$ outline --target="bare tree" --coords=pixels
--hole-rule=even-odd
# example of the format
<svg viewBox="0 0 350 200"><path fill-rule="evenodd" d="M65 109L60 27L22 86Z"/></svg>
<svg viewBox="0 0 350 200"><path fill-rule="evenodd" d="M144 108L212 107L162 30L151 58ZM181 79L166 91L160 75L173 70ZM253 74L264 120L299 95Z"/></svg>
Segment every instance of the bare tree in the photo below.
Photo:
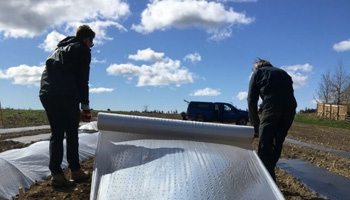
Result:
<svg viewBox="0 0 350 200"><path fill-rule="evenodd" d="M147 113L148 111L148 105L144 105L144 111L143 112Z"/></svg>
<svg viewBox="0 0 350 200"><path fill-rule="evenodd" d="M345 102L343 103L350 106L350 83L349 83L346 88L344 92L344 96Z"/></svg>
<svg viewBox="0 0 350 200"><path fill-rule="evenodd" d="M350 82L349 81L349 77L344 69L342 61L339 61L339 63L337 67L336 67L331 80L333 97L334 97L333 102L334 103L338 105L343 104L345 104L346 101L345 94L346 89Z"/></svg>
<svg viewBox="0 0 350 200"><path fill-rule="evenodd" d="M323 103L328 103L340 105L343 104L349 104L350 100L350 77L347 73L345 69L341 60L340 60L337 67L331 72L329 69L324 75L323 73L319 83L317 92L318 100Z"/></svg>
<svg viewBox="0 0 350 200"><path fill-rule="evenodd" d="M319 87L317 91L318 99L320 101L324 103L331 103L332 99L332 83L330 70L329 70L324 74L322 74L321 81L318 83Z"/></svg>

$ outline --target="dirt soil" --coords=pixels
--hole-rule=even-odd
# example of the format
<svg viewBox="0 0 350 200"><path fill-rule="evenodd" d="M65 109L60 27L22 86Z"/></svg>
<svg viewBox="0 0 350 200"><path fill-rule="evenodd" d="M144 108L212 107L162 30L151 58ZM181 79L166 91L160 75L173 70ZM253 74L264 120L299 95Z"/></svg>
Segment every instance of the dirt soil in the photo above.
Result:
<svg viewBox="0 0 350 200"><path fill-rule="evenodd" d="M324 127L294 123L291 128L288 136L289 138L335 150L341 150L350 152L350 130ZM348 178L350 178L350 159L341 157L336 155L290 143L285 143L284 146L281 158L292 159L292 158L301 159L310 163L316 166L324 168L332 172ZM67 189L55 189L49 185L50 176L47 179L36 183L25 192L24 199L42 200L55 199L65 199L84 200L89 199L91 183L89 182L78 184L75 188ZM277 180L277 184L282 193L287 200L298 200L302 199L309 200L320 200L324 199L303 185L299 180L280 169L276 169ZM3 140L13 137L17 137L20 135L30 135L49 132L47 130L40 131L32 131L20 133L0 135L0 152L3 151L15 148L21 148L27 146L16 142L5 141ZM94 158L92 158L81 163L83 169L90 171L92 173ZM255 149L258 142L257 138L254 142Z"/></svg>

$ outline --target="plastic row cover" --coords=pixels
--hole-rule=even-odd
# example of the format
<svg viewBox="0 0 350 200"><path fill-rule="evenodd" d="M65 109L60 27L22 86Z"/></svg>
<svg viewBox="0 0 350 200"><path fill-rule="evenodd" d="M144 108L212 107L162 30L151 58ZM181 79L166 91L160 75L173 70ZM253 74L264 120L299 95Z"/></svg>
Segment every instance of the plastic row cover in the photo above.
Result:
<svg viewBox="0 0 350 200"><path fill-rule="evenodd" d="M25 148L11 150L0 153L0 200L9 199L13 197L18 194L18 188L21 187L27 189L34 183L43 179L50 175L50 172L48 167L49 161L49 141L42 141L33 144ZM79 136L79 156L81 161L93 157L95 153L98 135L97 133L93 134L81 133ZM67 167L66 154L64 156L62 167Z"/></svg>
<svg viewBox="0 0 350 200"><path fill-rule="evenodd" d="M284 199L277 187L252 149L253 131L252 127L183 121L100 113L98 117L98 126L100 133L96 152L95 161L90 199L113 200L121 199L126 200L136 199L141 200L152 199L172 200L181 199L215 199L219 200L232 199Z"/></svg>

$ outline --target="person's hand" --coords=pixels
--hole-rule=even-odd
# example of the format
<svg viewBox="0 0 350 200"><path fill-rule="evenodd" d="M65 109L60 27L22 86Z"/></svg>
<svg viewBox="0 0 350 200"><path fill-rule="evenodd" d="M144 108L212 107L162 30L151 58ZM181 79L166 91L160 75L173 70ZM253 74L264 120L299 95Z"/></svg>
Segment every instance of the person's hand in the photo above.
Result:
<svg viewBox="0 0 350 200"><path fill-rule="evenodd" d="M90 107L88 104L81 104L81 110L82 108L81 115L81 121L84 122L90 122L91 120L92 115Z"/></svg>
<svg viewBox="0 0 350 200"><path fill-rule="evenodd" d="M254 126L254 137L257 138L259 137L259 124L255 125Z"/></svg>
<svg viewBox="0 0 350 200"><path fill-rule="evenodd" d="M259 133L260 119L258 115L256 114L250 114L250 122L251 124L254 128L254 137L257 138L259 137Z"/></svg>
<svg viewBox="0 0 350 200"><path fill-rule="evenodd" d="M90 110L82 110L81 113L81 121L84 122L91 122L92 114Z"/></svg>

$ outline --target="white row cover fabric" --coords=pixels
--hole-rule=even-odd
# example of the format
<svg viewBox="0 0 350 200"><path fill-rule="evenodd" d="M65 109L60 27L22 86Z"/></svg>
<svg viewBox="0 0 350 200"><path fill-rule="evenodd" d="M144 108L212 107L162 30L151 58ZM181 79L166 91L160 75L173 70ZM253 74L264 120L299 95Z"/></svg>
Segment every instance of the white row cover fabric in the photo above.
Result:
<svg viewBox="0 0 350 200"><path fill-rule="evenodd" d="M34 183L43 179L50 175L50 172L48 167L49 163L49 141L42 141L33 144L25 148L11 150L0 153L0 200L10 199L18 194L18 188L21 187L27 189ZM98 133L93 134L81 133L79 136L79 155L80 161L85 160L95 155L96 145L97 145ZM65 169L67 166L66 156L64 153L64 159L62 165Z"/></svg>
<svg viewBox="0 0 350 200"><path fill-rule="evenodd" d="M95 158L90 199L109 200L116 200L120 199L127 200L135 199L142 200L148 200L159 199L163 200L190 199L209 199L226 200L238 199L242 200L249 199L285 199L252 149L252 142L254 133L252 127L245 126L227 125L164 119L132 116L100 113L98 117L98 128L100 132Z"/></svg>

